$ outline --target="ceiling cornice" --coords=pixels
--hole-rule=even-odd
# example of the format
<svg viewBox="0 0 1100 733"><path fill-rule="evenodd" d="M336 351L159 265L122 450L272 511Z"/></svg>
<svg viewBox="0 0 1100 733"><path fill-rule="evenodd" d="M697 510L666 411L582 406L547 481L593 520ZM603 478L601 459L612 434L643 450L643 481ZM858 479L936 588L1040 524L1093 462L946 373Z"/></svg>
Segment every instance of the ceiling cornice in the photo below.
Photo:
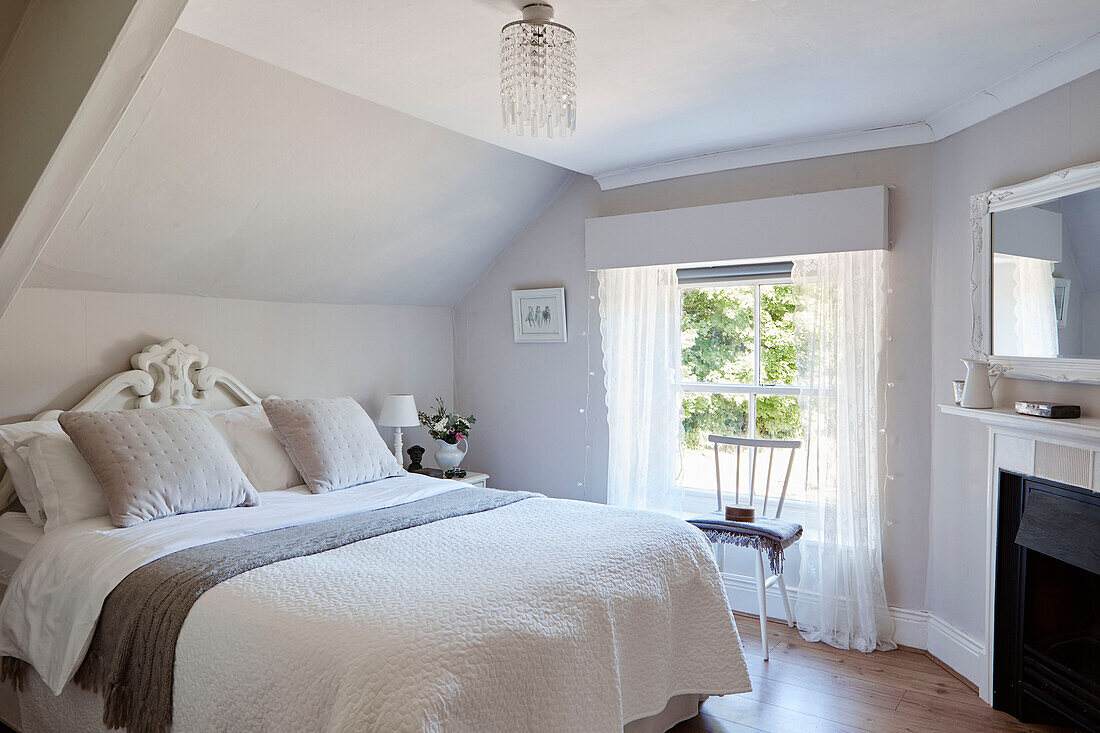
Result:
<svg viewBox="0 0 1100 733"><path fill-rule="evenodd" d="M943 110L928 120L937 141L941 140L1011 108L1035 98L1095 71L1100 68L1100 33L1096 33L1080 43L1058 52L1035 64Z"/></svg>
<svg viewBox="0 0 1100 733"><path fill-rule="evenodd" d="M791 161L936 142L992 117L1004 111L1100 69L1100 32L1082 42L1061 51L939 112L926 121L723 151L601 173L594 176L603 191L657 181L707 173Z"/></svg>

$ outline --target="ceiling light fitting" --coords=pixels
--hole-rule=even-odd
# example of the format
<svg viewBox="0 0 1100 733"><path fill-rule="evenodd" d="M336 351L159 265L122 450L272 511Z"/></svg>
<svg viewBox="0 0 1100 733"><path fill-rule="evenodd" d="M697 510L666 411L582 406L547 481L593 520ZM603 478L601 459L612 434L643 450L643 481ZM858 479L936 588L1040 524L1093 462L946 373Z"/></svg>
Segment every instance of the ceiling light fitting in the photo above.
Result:
<svg viewBox="0 0 1100 733"><path fill-rule="evenodd" d="M538 136L541 127L549 137L573 134L576 124L575 34L569 27L553 22L553 7L544 3L533 3L522 7L523 19L506 24L501 31L501 99L504 127L522 135L529 129L531 136Z"/></svg>

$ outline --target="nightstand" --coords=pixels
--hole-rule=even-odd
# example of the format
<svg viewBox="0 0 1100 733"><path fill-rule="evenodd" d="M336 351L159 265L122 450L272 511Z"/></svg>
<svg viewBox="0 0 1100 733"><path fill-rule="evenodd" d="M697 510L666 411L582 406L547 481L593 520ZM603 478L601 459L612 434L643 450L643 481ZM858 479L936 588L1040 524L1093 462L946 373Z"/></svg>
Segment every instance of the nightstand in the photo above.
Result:
<svg viewBox="0 0 1100 733"><path fill-rule="evenodd" d="M454 480L469 484L478 487L483 488L487 488L487 481L490 477L488 474L470 471L468 471L464 477L452 479Z"/></svg>

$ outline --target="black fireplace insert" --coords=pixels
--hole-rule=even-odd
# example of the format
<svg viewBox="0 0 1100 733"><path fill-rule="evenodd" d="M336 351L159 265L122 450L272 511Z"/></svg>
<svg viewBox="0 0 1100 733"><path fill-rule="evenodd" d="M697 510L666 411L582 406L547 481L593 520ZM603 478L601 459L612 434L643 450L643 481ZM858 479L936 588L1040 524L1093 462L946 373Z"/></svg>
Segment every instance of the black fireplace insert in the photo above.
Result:
<svg viewBox="0 0 1100 733"><path fill-rule="evenodd" d="M993 707L1007 712L1023 722L1061 725L1087 731L1100 731L1100 493L1002 471L1000 478L995 604Z"/></svg>

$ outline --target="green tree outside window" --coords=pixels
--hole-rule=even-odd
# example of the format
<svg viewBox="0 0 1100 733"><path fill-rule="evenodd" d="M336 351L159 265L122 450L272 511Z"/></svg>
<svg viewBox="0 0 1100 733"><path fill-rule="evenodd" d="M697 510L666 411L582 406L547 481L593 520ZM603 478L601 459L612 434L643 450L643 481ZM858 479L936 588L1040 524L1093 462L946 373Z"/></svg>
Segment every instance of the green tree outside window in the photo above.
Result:
<svg viewBox="0 0 1100 733"><path fill-rule="evenodd" d="M724 383L743 385L796 385L798 376L798 356L802 346L795 331L795 315L800 303L798 287L789 283L766 283L715 287L683 288L682 293L681 334L683 380L687 382ZM779 439L798 438L802 430L797 397L790 395L688 392L683 399L685 446L689 449L701 449L708 433ZM756 297L759 297L760 362L757 376L755 361ZM755 400L755 431L749 431L749 399Z"/></svg>

